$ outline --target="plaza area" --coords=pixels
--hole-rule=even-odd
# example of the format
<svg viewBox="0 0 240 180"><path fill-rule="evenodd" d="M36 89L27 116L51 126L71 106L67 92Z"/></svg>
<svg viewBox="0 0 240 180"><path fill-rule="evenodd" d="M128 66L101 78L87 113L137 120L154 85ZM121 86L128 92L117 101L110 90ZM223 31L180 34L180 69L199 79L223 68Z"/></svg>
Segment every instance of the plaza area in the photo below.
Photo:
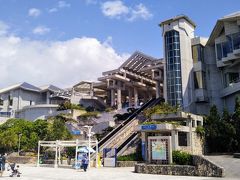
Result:
<svg viewBox="0 0 240 180"><path fill-rule="evenodd" d="M86 172L81 171L83 170L76 171L78 170L60 168L40 167L36 167L33 165L20 165L21 177L10 177L8 176L10 172L5 170L5 174L0 179L4 179L5 180L9 179L30 180L77 180L81 179L88 180L182 180L180 179L187 180L212 180L219 179L217 180L226 179L233 179L232 177L230 178L218 178L198 177L176 176L153 175L149 174L142 174L134 173L134 169L133 167L121 168L105 168L107 167L95 169L97 168L92 168Z"/></svg>

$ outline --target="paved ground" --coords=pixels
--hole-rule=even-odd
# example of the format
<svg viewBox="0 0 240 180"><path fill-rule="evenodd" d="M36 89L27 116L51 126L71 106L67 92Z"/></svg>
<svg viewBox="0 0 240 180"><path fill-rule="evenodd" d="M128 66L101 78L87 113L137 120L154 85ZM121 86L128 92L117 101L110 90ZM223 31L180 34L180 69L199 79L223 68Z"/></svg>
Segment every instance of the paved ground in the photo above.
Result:
<svg viewBox="0 0 240 180"><path fill-rule="evenodd" d="M226 178L233 178L240 179L240 159L238 158L233 158L233 156L231 155L217 155L213 156L207 156L205 157L212 161L221 166L224 167L226 176Z"/></svg>
<svg viewBox="0 0 240 180"><path fill-rule="evenodd" d="M132 168L98 168L100 169L92 168L87 172L72 170L74 169L68 169L58 168L58 169L43 167L34 167L30 165L21 165L20 170L22 173L21 177L13 177L15 178L14 179L25 180L77 180L81 179L86 180L182 180L215 180L215 179L219 180L223 178L214 178L198 177L176 176L168 176L158 175L142 174L134 173ZM13 179L14 178L9 177L8 178L9 172L5 172L5 174L0 179L8 180L9 179Z"/></svg>
<svg viewBox="0 0 240 180"><path fill-rule="evenodd" d="M59 168L35 167L32 165L20 165L20 170L22 174L21 177L14 177L13 179L26 180L77 180L81 179L86 180L213 180L240 179L240 159L233 158L230 156L225 155L223 156L206 156L207 158L225 168L226 172L226 178L217 178L199 177L177 176L169 176L157 175L143 174L133 173L134 168L92 168L86 172L69 169ZM6 171L0 179L8 180L13 178L9 177L10 172Z"/></svg>

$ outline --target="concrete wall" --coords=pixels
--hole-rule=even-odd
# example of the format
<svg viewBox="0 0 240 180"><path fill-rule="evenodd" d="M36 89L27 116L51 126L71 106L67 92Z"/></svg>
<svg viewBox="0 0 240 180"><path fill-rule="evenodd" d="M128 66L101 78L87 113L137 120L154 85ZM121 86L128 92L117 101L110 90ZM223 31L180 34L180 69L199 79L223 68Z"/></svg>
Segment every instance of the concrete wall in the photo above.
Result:
<svg viewBox="0 0 240 180"><path fill-rule="evenodd" d="M48 107L44 106L45 105L41 106L40 105L35 107L34 106L26 108L22 110L16 114L16 117L19 118L30 120L32 121L38 119L45 119L50 116L53 116L62 113L61 111L57 111L57 104L56 106L52 106Z"/></svg>

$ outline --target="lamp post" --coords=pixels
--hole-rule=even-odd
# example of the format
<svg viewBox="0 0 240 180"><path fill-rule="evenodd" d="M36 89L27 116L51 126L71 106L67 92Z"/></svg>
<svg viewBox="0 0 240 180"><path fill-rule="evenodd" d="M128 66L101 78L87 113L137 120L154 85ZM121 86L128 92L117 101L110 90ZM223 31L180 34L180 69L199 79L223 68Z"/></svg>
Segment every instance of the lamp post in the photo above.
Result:
<svg viewBox="0 0 240 180"><path fill-rule="evenodd" d="M20 132L18 135L18 156L20 156L20 142L22 134Z"/></svg>
<svg viewBox="0 0 240 180"><path fill-rule="evenodd" d="M88 153L89 167L90 169L90 155L91 141L91 137L92 133L91 135L91 130L93 126L86 125L82 127L89 129L88 130L88 135L87 133L88 139L88 147L89 145Z"/></svg>

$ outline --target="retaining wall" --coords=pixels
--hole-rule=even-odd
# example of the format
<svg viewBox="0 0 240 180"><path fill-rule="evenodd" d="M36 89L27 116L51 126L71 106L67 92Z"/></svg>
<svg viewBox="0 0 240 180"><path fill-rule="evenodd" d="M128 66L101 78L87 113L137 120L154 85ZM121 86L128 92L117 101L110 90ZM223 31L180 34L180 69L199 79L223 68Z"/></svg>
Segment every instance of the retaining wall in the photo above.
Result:
<svg viewBox="0 0 240 180"><path fill-rule="evenodd" d="M138 173L154 174L169 175L189 176L197 176L216 177L224 177L225 175L224 170L223 168L208 160L201 156L193 155L193 166L187 165L167 165L155 164L139 163L135 164L135 172Z"/></svg>

